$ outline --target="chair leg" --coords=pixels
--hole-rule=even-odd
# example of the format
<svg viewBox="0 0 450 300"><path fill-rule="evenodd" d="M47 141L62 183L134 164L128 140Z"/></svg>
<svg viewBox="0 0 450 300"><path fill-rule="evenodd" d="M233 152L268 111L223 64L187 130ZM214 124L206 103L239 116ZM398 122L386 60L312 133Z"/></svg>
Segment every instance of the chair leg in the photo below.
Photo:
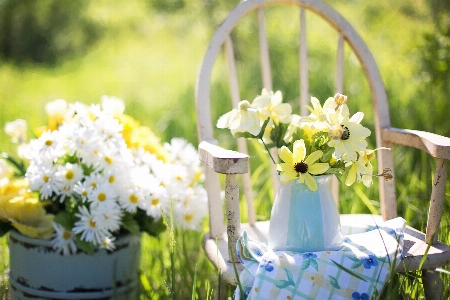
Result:
<svg viewBox="0 0 450 300"><path fill-rule="evenodd" d="M426 300L442 300L443 298L443 286L442 281L439 274L436 270L423 270L422 273L422 279L425 296Z"/></svg>

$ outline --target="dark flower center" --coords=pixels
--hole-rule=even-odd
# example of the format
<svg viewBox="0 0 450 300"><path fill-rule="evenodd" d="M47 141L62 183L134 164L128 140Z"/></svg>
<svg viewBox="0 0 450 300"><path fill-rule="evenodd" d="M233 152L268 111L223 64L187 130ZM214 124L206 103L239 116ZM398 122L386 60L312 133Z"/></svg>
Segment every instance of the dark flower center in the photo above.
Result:
<svg viewBox="0 0 450 300"><path fill-rule="evenodd" d="M303 162L295 163L294 165L294 169L297 171L295 172L302 173L306 173L308 169L308 166L305 162L301 161Z"/></svg>
<svg viewBox="0 0 450 300"><path fill-rule="evenodd" d="M350 132L348 128L349 127L347 127L343 125L341 125L344 130L341 137L341 140L348 140L350 137Z"/></svg>

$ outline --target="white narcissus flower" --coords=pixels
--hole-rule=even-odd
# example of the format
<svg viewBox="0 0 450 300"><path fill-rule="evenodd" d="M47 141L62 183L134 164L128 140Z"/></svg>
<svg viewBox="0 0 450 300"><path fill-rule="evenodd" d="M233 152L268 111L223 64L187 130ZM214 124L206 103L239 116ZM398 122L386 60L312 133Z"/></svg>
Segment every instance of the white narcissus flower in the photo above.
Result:
<svg viewBox="0 0 450 300"><path fill-rule="evenodd" d="M349 119L349 111L347 105L341 105L337 111L327 114L327 119L330 125L330 140L328 145L335 148L335 154L337 158L341 158L344 154L351 161L357 161L357 153L366 149L367 145L366 138L371 134L370 130L364 127L360 123L365 115L361 112L357 112ZM335 133L342 130L342 134L340 138Z"/></svg>
<svg viewBox="0 0 450 300"><path fill-rule="evenodd" d="M254 106L250 104L247 100L239 101L238 108L231 111L225 114L220 117L217 123L217 128L229 128L233 135L239 132L247 132L255 136L260 133L261 129L260 117L257 110L259 106Z"/></svg>
<svg viewBox="0 0 450 300"><path fill-rule="evenodd" d="M27 131L28 125L26 120L21 119L17 119L17 120L10 122L6 122L4 129L6 134L10 136L13 143L16 143L21 144L25 143L27 136Z"/></svg>
<svg viewBox="0 0 450 300"><path fill-rule="evenodd" d="M290 104L286 103L282 103L282 93L279 91L275 92L271 91L269 92L264 88L261 95L256 97L252 103L253 106L258 107L261 115L262 121L264 121L269 117L275 124L284 123L286 124L292 121L291 120L292 108Z"/></svg>
<svg viewBox="0 0 450 300"><path fill-rule="evenodd" d="M325 122L327 119L327 113L335 110L337 106L337 104L334 98L330 97L326 100L323 106L323 108L319 101L316 97L311 97L311 101L312 107L307 105L306 107L310 112L310 114L306 117L302 117L302 122Z"/></svg>

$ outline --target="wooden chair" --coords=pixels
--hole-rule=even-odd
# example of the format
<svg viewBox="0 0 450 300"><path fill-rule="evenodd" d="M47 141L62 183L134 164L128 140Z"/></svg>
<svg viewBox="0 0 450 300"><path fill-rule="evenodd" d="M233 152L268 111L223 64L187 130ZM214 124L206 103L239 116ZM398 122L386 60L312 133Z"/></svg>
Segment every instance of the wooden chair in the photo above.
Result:
<svg viewBox="0 0 450 300"><path fill-rule="evenodd" d="M247 147L244 140L238 139L238 152L227 150L218 146L213 134L217 119L212 119L211 106L211 85L213 68L223 48L228 62L230 92L234 108L241 99L240 94L232 39L230 36L240 20L250 14L256 14L257 18L262 79L262 86L272 91L272 82L269 58L268 41L266 35L264 12L275 5L282 6L288 5L299 11L300 28L299 39L299 59L300 103L302 107L310 102L308 70L308 54L306 34L306 13L312 13L322 18L336 30L338 35L335 92L343 92L344 56L344 44L348 45L357 57L367 78L372 99L376 143L377 147L391 147L395 144L420 149L437 159L428 216L426 233L422 233L408 226L405 238L404 261L397 267L397 272L417 270L430 242L426 259L422 267L423 282L427 299L439 299L442 292L442 283L435 269L450 263L450 247L436 240L436 234L439 228L445 192L447 163L450 158L450 138L426 132L393 128L391 124L386 91L376 64L367 46L352 26L338 13L328 5L319 0L247 0L237 5L229 14L215 32L204 57L198 77L196 91L196 107L199 142L199 157L205 166L206 184L209 199L210 231L204 238L204 246L207 256L220 271L224 280L232 284L237 283L232 263L233 259L239 272L243 267L238 263L234 247L236 241L244 229L251 236L261 241L267 241L269 221L257 222L253 205L248 164ZM379 180L381 216L376 216L377 222L397 217L395 186L395 179L390 182ZM239 185L236 179L236 174L242 174L244 190L247 199L248 223L241 224L239 202ZM343 227L373 222L373 215L341 215L341 222ZM394 168L392 151L377 151L378 169ZM226 212L224 215L220 181L217 173L226 174L225 187ZM302 109L301 114L305 115L306 111Z"/></svg>

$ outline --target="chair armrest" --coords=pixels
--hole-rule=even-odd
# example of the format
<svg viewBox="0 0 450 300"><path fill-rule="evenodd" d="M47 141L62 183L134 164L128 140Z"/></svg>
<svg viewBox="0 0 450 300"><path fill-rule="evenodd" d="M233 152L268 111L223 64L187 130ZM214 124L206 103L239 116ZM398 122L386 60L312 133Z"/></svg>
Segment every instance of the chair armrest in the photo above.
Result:
<svg viewBox="0 0 450 300"><path fill-rule="evenodd" d="M450 160L450 138L432 133L416 130L402 129L392 128L386 128L382 130L382 134L383 140L389 143L412 147L422 150L428 153L432 156L436 158L441 159Z"/></svg>
<svg viewBox="0 0 450 300"><path fill-rule="evenodd" d="M199 145L199 157L200 161L213 170L218 173L227 174L243 174L248 172L248 162L249 156L235 151L225 149L205 141L202 141Z"/></svg>

